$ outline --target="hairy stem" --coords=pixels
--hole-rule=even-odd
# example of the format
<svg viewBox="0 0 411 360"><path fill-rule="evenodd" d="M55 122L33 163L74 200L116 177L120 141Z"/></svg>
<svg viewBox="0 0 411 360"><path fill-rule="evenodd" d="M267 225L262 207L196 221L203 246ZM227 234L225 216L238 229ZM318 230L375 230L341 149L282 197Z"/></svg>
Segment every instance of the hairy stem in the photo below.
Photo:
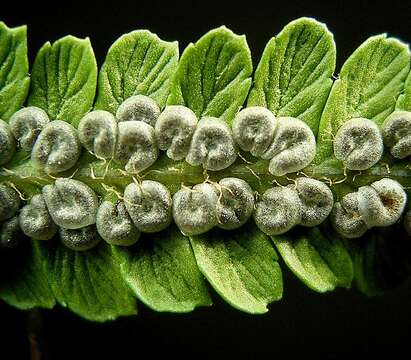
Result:
<svg viewBox="0 0 411 360"><path fill-rule="evenodd" d="M277 184L286 185L290 183L298 176L305 176L323 181L338 192L338 187L354 188L371 183L385 177L399 181L406 189L411 187L411 171L409 166L402 166L401 162L390 166L383 161L366 171L344 171L341 163L334 159L327 161L320 165L310 165L303 171L279 177L272 176L268 170L268 161L254 158L248 159L240 156L233 165L226 169L219 171L205 171L200 167L194 167L183 161L172 161L162 154L154 165L138 175L126 173L122 168L111 161L102 161L95 158L86 152L78 162L76 167L58 175L60 177L71 177L87 184L95 191L103 196L112 191L122 192L126 185L135 180L145 179L158 181L168 187L172 193L178 191L182 184L189 186L203 182L204 180L217 181L227 177L236 177L247 181L254 190L261 192ZM20 160L14 161L5 168L0 169L0 181L11 183L29 197L40 191L43 186L54 182L54 177L32 167L27 157Z"/></svg>

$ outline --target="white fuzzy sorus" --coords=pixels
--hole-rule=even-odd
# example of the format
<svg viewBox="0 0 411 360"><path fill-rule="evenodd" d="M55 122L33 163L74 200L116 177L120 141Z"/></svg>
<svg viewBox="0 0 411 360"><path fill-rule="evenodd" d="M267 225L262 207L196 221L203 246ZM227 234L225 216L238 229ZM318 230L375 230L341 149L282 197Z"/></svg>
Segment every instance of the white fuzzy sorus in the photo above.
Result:
<svg viewBox="0 0 411 360"><path fill-rule="evenodd" d="M19 215L19 225L24 234L33 239L38 240L50 240L56 233L58 229L49 213L42 194L37 194L32 197L29 203L22 208Z"/></svg>
<svg viewBox="0 0 411 360"><path fill-rule="evenodd" d="M365 170L371 167L379 161L383 153L383 140L381 132L378 126L373 121L363 118L355 118L346 122L340 127L335 136L333 143L335 156L338 160L342 161L345 167L350 170Z"/></svg>
<svg viewBox="0 0 411 360"><path fill-rule="evenodd" d="M20 198L18 194L15 190L10 187L0 183L0 221L8 219L14 216L18 210L20 206Z"/></svg>
<svg viewBox="0 0 411 360"><path fill-rule="evenodd" d="M83 117L79 123L78 128L78 133L80 141L85 148L91 153L101 158L108 159L113 157L117 140L117 122L115 117L109 112L102 110L96 110L90 112Z"/></svg>
<svg viewBox="0 0 411 360"><path fill-rule="evenodd" d="M123 102L119 106L116 113L116 117L119 122L128 121L142 121L154 127L158 118L160 114L160 108L154 100L149 97L142 95L135 95L128 98Z"/></svg>
<svg viewBox="0 0 411 360"><path fill-rule="evenodd" d="M170 192L165 186L158 182L149 180L145 180L140 184L132 183L127 186L124 192L124 202L127 210L131 218L138 229L143 232L149 233L158 232L166 228L170 225L172 217L172 200Z"/></svg>
<svg viewBox="0 0 411 360"><path fill-rule="evenodd" d="M272 112L265 107L253 106L254 107L249 107L242 110L235 116L232 126L234 140L240 148L244 151L250 152L253 156L258 157L262 156L267 150L272 143L274 135L278 122Z"/></svg>
<svg viewBox="0 0 411 360"><path fill-rule="evenodd" d="M76 164L81 152L81 145L77 134L77 130L71 125L66 122L57 120L48 123L43 129L39 135L33 147L31 154L31 161L34 167L42 169L47 173L57 173L65 171L71 168Z"/></svg>
<svg viewBox="0 0 411 360"><path fill-rule="evenodd" d="M390 148L390 154L396 158L403 159L411 155L411 112L405 111L394 111L391 115L387 117L382 126L382 131L385 145Z"/></svg>
<svg viewBox="0 0 411 360"><path fill-rule="evenodd" d="M216 207L218 200L219 193L215 186L208 183L202 183L196 185L191 188L184 187L174 194L173 199L173 209L172 207L174 221L182 233L187 236L194 235L198 235L206 232L212 229L218 222L216 214Z"/></svg>
<svg viewBox="0 0 411 360"><path fill-rule="evenodd" d="M191 166L198 166L202 165L204 169L215 171L221 170L226 168L233 164L237 157L237 150L230 127L222 120L214 117L206 117L201 119L198 123L194 133L186 160Z"/></svg>
<svg viewBox="0 0 411 360"><path fill-rule="evenodd" d="M109 244L123 246L129 246L137 242L140 236L140 232L133 223L123 201L120 201L115 204L109 201L104 201L100 206L97 212L96 223L97 230L101 237Z"/></svg>
<svg viewBox="0 0 411 360"><path fill-rule="evenodd" d="M5 121L1 120L0 121L0 165L3 165L10 161L14 154L16 150L16 142L14 137L11 131L10 130L9 126Z"/></svg>
<svg viewBox="0 0 411 360"><path fill-rule="evenodd" d="M259 229L268 235L278 235L287 232L301 221L301 203L297 192L294 188L278 186L267 190L261 197L259 201L257 201L254 213L254 220Z"/></svg>
<svg viewBox="0 0 411 360"><path fill-rule="evenodd" d="M312 131L308 125L299 119L290 117L278 117L278 125L275 132L273 140L267 151L261 157L270 161L269 166L269 172L276 176L281 176L301 170L310 164L315 155L316 147L316 143L314 135Z"/></svg>
<svg viewBox="0 0 411 360"><path fill-rule="evenodd" d="M73 250L78 251L83 251L88 250L96 246L101 240L101 238L97 231L95 225L91 225L76 229L68 229L60 228L59 233L60 239L63 244L67 247Z"/></svg>
<svg viewBox="0 0 411 360"><path fill-rule="evenodd" d="M218 227L228 230L239 228L246 223L251 216L254 208L254 196L253 191L249 184L242 179L230 177L231 178L225 178L219 181L217 189L220 193L216 207L216 211L218 222Z"/></svg>
<svg viewBox="0 0 411 360"><path fill-rule="evenodd" d="M38 136L44 127L45 125L49 123L49 118L46 112L39 108L34 106L30 106L19 110L13 114L9 121L11 131L16 139L19 146L24 150L30 151L32 148Z"/></svg>
<svg viewBox="0 0 411 360"><path fill-rule="evenodd" d="M174 160L179 160L183 159L187 156L192 138L198 121L194 112L187 107L179 105L172 105L166 107L163 112L159 116L155 125L155 130L160 150L167 150L167 156Z"/></svg>
<svg viewBox="0 0 411 360"><path fill-rule="evenodd" d="M114 160L120 164L125 165L125 170L130 173L139 173L155 163L159 154L158 146L155 134L154 128L148 124L142 121L127 121L118 123L118 139L115 153Z"/></svg>
<svg viewBox="0 0 411 360"><path fill-rule="evenodd" d="M398 221L405 208L407 196L402 186L397 181L386 178L381 179L381 180L374 182L369 186L360 187L358 191L359 211L362 218L368 228L389 226Z"/></svg>
<svg viewBox="0 0 411 360"><path fill-rule="evenodd" d="M367 231L367 227L360 214L359 209L359 201L357 192L352 192L354 193L349 193L342 198L340 202L336 202L331 213L331 222L334 228L338 233L344 237L349 238L359 238Z"/></svg>
<svg viewBox="0 0 411 360"><path fill-rule="evenodd" d="M322 182L314 179L303 177L301 177L296 179L295 187L299 196L301 204L301 218L300 225L311 227L321 224L329 215L332 209L334 202L333 195L329 187Z"/></svg>
<svg viewBox="0 0 411 360"><path fill-rule="evenodd" d="M54 184L44 186L42 192L49 212L54 222L60 227L67 229L78 229L95 223L96 219L96 214L98 207L98 200L96 195L90 187L80 181L71 179L60 178L56 180Z"/></svg>

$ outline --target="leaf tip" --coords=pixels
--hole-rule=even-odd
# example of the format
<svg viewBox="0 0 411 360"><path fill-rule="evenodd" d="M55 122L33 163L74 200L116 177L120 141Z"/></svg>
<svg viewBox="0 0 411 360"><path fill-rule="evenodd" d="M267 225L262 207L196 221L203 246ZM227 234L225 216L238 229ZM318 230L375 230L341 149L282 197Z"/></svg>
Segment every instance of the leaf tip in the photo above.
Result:
<svg viewBox="0 0 411 360"><path fill-rule="evenodd" d="M0 21L0 31L3 30L7 32L18 34L21 32L23 36L25 36L27 32L27 25L21 25L14 27L8 27L6 23L2 21Z"/></svg>
<svg viewBox="0 0 411 360"><path fill-rule="evenodd" d="M291 28L295 26L308 26L319 29L324 32L330 37L333 39L333 35L325 23L321 22L314 18L310 17L301 17L292 21L285 26L285 28Z"/></svg>
<svg viewBox="0 0 411 360"><path fill-rule="evenodd" d="M227 35L231 37L242 39L246 39L245 35L241 35L237 34L230 29L226 26L225 25L221 25L221 26L211 30L207 33L206 34L206 35L211 34L220 34Z"/></svg>

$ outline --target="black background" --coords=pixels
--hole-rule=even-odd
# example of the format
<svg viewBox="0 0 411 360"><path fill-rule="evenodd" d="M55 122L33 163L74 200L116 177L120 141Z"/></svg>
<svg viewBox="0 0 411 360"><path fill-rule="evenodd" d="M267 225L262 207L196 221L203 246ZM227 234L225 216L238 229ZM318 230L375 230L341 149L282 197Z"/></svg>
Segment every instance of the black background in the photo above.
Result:
<svg viewBox="0 0 411 360"><path fill-rule="evenodd" d="M180 315L155 313L140 303L139 315L102 324L88 322L59 307L54 310L42 312L46 359L123 358L142 358L162 352L168 357L173 354L182 357L192 352L209 355L223 354L232 356L250 353L270 353L270 359L287 356L339 358L357 354L377 354L388 353L392 356L403 349L408 354L411 325L411 283L406 284L383 297L367 298L354 291L339 290L330 294L316 294L305 287L284 267L284 299L270 306L270 312L262 316L253 316L241 313L228 306L213 293L214 307L195 310L192 314ZM301 16L311 16L325 23L334 34L337 45L337 72L346 58L369 36L383 32L406 41L411 41L411 5L406 1L385 1L380 6L370 1L342 1L316 2L284 0L261 4L253 0L245 4L203 1L185 4L181 2L145 0L126 4L117 1L112 4L83 2L73 6L58 1L49 6L38 1L30 8L19 2L7 2L11 7L8 11L2 7L0 19L10 26L27 24L30 60L31 64L36 52L45 41L53 41L67 34L91 38L99 65L103 61L107 49L118 36L135 29L148 29L167 40L179 40L181 52L189 42L194 42L208 30L224 24L237 33L246 35L256 65L267 41L290 21ZM0 303L0 321L2 332L0 339L0 359L25 359L30 357L26 330L27 314Z"/></svg>

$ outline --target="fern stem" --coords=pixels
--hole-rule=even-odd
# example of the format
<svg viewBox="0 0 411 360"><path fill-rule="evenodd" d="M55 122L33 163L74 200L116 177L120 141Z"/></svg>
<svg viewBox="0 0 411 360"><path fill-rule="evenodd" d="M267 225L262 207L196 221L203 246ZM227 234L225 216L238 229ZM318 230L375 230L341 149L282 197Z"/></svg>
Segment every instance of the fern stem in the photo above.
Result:
<svg viewBox="0 0 411 360"><path fill-rule="evenodd" d="M47 358L42 355L46 354L44 352L43 329L43 324L41 314L39 309L33 309L28 312L27 325L27 332L29 344L30 354L30 360L43 360Z"/></svg>

